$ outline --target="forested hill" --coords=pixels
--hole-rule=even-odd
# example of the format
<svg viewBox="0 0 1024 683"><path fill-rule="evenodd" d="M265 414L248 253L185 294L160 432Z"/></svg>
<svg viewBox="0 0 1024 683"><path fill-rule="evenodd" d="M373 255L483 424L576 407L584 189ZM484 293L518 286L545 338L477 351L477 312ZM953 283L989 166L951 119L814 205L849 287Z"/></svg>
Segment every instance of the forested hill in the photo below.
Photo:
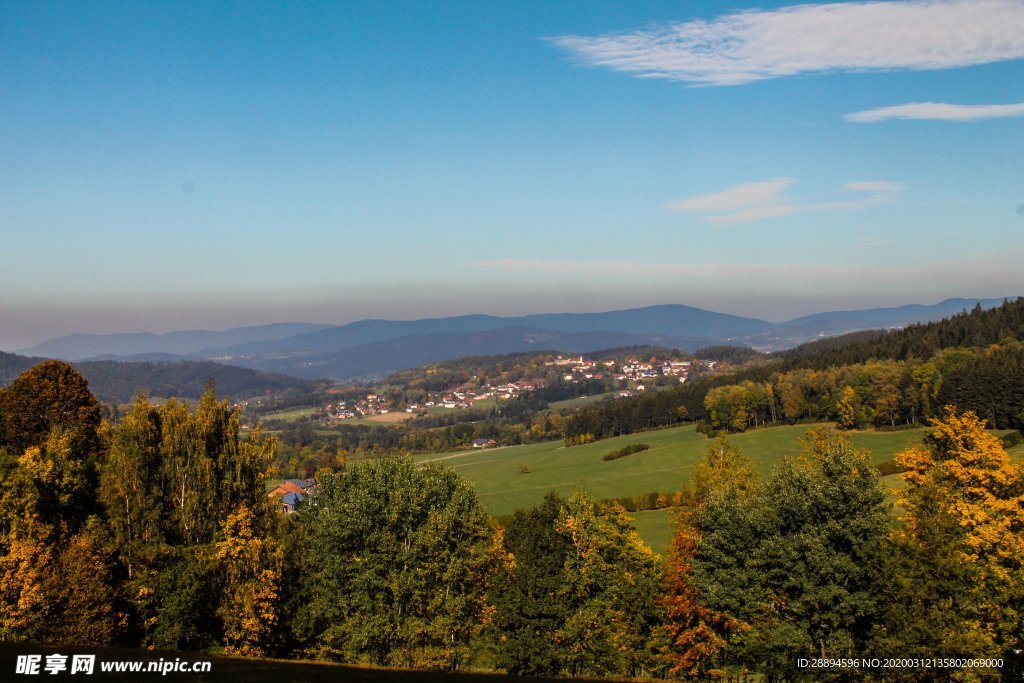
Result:
<svg viewBox="0 0 1024 683"><path fill-rule="evenodd" d="M978 305L972 310L941 321L912 325L902 329L886 332L858 332L808 343L775 355L788 361L787 368L812 368L819 369L864 362L870 359L906 360L913 357L926 359L941 349L960 347L977 347L998 343L1008 338L1024 340L1024 298L1019 298L996 308L984 310Z"/></svg>
<svg viewBox="0 0 1024 683"><path fill-rule="evenodd" d="M128 403L140 392L153 396L169 396L194 399L201 396L209 379L213 379L219 393L236 399L273 392L290 390L311 391L315 383L299 379L205 361L152 362L87 361L74 364L88 381L90 389L100 400L113 403ZM20 374L46 359L0 352L0 386L6 386Z"/></svg>
<svg viewBox="0 0 1024 683"><path fill-rule="evenodd" d="M721 375L662 392L581 408L565 425L566 438L584 435L603 438L677 423L685 419L698 420L713 428L737 431L769 421L830 420L853 427L882 426L925 422L947 403L975 412L995 427L1020 429L1024 422L1024 299L1018 299L989 310L974 309L941 321L914 325L891 332L860 333L811 343L767 360L764 364L729 375Z"/></svg>

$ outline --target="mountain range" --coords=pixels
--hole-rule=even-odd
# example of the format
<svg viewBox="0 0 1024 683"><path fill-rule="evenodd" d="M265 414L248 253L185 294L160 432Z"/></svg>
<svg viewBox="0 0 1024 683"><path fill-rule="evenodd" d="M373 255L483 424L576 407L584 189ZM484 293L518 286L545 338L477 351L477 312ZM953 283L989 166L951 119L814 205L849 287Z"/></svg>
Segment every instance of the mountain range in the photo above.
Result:
<svg viewBox="0 0 1024 683"><path fill-rule="evenodd" d="M366 379L431 362L470 355L485 355L536 350L554 350L580 353L632 345L653 345L691 351L713 344L748 345L763 351L786 349L817 338L867 329L888 329L945 318L978 305L988 309L1002 304L1002 299L960 299L933 304L819 313L777 323L675 304L596 313L543 314L514 317L474 315L406 321L364 320L343 325L287 323L215 331L197 330L155 334L72 335L49 340L19 353L72 360L125 360L144 361L205 360L305 379L328 378L338 380Z"/></svg>

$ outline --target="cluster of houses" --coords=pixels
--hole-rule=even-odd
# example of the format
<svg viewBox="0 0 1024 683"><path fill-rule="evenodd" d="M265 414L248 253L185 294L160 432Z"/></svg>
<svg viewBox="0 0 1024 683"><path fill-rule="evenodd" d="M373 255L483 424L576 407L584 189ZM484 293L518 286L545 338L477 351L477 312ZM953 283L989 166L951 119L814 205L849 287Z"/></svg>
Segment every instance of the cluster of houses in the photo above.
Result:
<svg viewBox="0 0 1024 683"><path fill-rule="evenodd" d="M328 403L325 408L328 419L343 420L387 414L394 410L388 399L371 391L363 398L356 401L352 404L340 403Z"/></svg>
<svg viewBox="0 0 1024 683"><path fill-rule="evenodd" d="M395 406L384 396L371 391L359 400L326 404L323 421L334 422L383 415L401 410L410 414L424 413L433 408L462 409L473 407L477 402L492 399L497 401L508 400L546 385L543 379L525 380L495 385L487 384L476 386L473 382L474 378L462 386L441 392L431 392L419 403ZM693 369L702 364L713 371L714 361L668 359L651 361L632 358L621 360L593 360L580 356L560 356L544 364L561 375L561 381L576 383L588 380L612 379L619 383L622 395L633 395L657 379L672 378L684 383Z"/></svg>
<svg viewBox="0 0 1024 683"><path fill-rule="evenodd" d="M644 382L660 377L669 377L678 378L680 382L685 382L691 370L692 362L687 360L668 360L652 362L644 361L634 358L628 358L621 362L613 360L587 360L583 356L566 358L559 356L556 360L546 362L547 366L564 366L562 380L568 382L578 382L583 380L611 378L617 381L635 383L640 391Z"/></svg>
<svg viewBox="0 0 1024 683"><path fill-rule="evenodd" d="M407 413L421 413L435 407L454 409L472 407L475 402L493 398L500 400L507 400L517 396L524 392L532 391L543 385L543 381L536 380L477 387L465 386L443 392L430 392L422 403L409 403L403 410ZM346 420L387 414L397 409L384 397L372 392L355 402L326 404L325 411L328 420Z"/></svg>
<svg viewBox="0 0 1024 683"><path fill-rule="evenodd" d="M447 408L462 408L471 407L474 402L494 398L498 400L506 400L514 398L524 392L532 391L543 385L543 381L522 381L497 385L484 385L478 388L464 386L432 397L424 404L427 408L437 405Z"/></svg>

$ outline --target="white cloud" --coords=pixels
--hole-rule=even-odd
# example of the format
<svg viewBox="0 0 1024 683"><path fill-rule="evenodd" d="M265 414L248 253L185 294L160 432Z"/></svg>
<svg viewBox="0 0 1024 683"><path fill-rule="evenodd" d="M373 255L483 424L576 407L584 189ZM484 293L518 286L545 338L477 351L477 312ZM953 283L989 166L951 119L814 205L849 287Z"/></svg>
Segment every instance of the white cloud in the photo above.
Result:
<svg viewBox="0 0 1024 683"><path fill-rule="evenodd" d="M709 211L732 210L739 207L764 204L775 200L779 193L794 183L796 179L790 178L776 178L771 180L732 186L721 192L692 197L673 204L671 208L681 211Z"/></svg>
<svg viewBox="0 0 1024 683"><path fill-rule="evenodd" d="M782 193L796 181L791 178L777 178L772 180L732 186L721 192L694 196L669 205L673 210L691 213L702 213L704 221L718 225L737 225L791 214L824 211L845 211L862 209L893 200L903 189L902 184L890 181L866 181L847 183L843 189L850 192L861 193L867 195L853 200L809 203L786 197Z"/></svg>
<svg viewBox="0 0 1024 683"><path fill-rule="evenodd" d="M1024 0L906 0L893 2L857 2L799 5L772 11L744 10L707 21L699 20L635 31L594 36L560 36L549 39L584 62L648 78L663 78L703 85L734 85L797 74L838 71L929 70L952 68L1024 58Z"/></svg>
<svg viewBox="0 0 1024 683"><path fill-rule="evenodd" d="M930 102L920 102L874 109L848 114L843 118L851 122L870 123L892 119L933 120L963 122L983 119L1024 116L1024 103L1006 104L964 105Z"/></svg>

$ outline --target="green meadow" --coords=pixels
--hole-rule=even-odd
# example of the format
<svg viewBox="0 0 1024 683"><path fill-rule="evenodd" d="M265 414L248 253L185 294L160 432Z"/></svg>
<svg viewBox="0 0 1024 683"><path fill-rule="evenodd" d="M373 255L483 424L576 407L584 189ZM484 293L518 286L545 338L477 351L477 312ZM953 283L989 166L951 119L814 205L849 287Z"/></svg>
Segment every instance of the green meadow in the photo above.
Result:
<svg viewBox="0 0 1024 683"><path fill-rule="evenodd" d="M309 418L318 412L319 407L304 407L300 408L274 412L261 416L261 421L267 421L271 420L285 422L296 422L303 418Z"/></svg>
<svg viewBox="0 0 1024 683"><path fill-rule="evenodd" d="M613 438L569 449L560 442L548 442L521 446L416 456L419 462L433 461L445 464L473 482L479 495L492 514L503 515L537 504L549 490L565 495L582 486L593 498L610 498L645 494L654 491L670 493L681 489L704 454L710 441L691 425ZM813 425L798 425L767 428L731 436L730 440L752 460L759 472L766 473L781 457L800 455L801 440ZM920 440L925 428L890 432L854 431L850 436L856 447L869 449L874 462L886 461L896 452ZM633 443L647 443L649 450L611 461L602 461L605 454Z"/></svg>
<svg viewBox="0 0 1024 683"><path fill-rule="evenodd" d="M653 491L669 493L682 489L711 442L690 426L634 434L568 448L559 441L509 447L416 456L417 461L443 463L474 483L478 494L493 515L504 515L535 505L551 490L565 495L582 486L593 498L611 498L646 494ZM731 436L730 440L751 460L760 474L767 474L774 463L784 456L799 456L802 448L801 441L815 425L799 425L765 428ZM926 430L919 428L889 432L863 431L850 432L854 447L868 449L875 464L890 459L894 453L920 440ZM648 544L658 553L665 554L672 534L672 510L653 510L634 513L635 526ZM647 443L649 450L611 461L601 460L605 454L633 443Z"/></svg>

